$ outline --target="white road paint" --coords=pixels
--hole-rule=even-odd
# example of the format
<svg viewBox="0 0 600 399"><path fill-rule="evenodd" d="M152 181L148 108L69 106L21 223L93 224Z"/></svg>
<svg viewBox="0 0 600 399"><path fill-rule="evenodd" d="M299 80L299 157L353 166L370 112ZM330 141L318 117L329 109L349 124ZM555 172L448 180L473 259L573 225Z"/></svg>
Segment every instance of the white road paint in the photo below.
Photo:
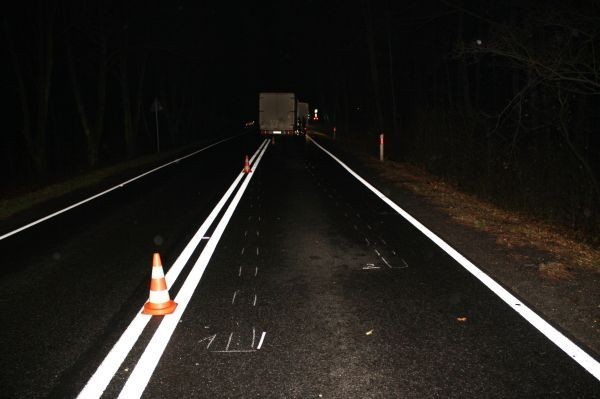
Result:
<svg viewBox="0 0 600 399"><path fill-rule="evenodd" d="M257 347L257 350L260 350L262 346L266 333L267 332L263 331Z"/></svg>
<svg viewBox="0 0 600 399"><path fill-rule="evenodd" d="M66 212L77 207L100 197L113 191L123 187L128 184L157 171L185 159L195 155L219 144L233 139L238 137L241 135L237 135L216 142L199 150L193 152L187 155L162 165L114 186L90 197L48 215L0 236L0 241L27 229Z"/></svg>
<svg viewBox="0 0 600 399"><path fill-rule="evenodd" d="M315 145L338 163L349 173L395 211L431 240L499 297L508 305L525 319L581 366L593 375L596 379L600 380L600 363L522 302L456 250L403 209L355 172L343 162L313 139L308 137Z"/></svg>
<svg viewBox="0 0 600 399"><path fill-rule="evenodd" d="M251 180L255 173L248 173L246 177L215 229L211 238L206 245L175 298L178 305L173 313L164 317L137 363L134 369L119 395L119 398L139 398L142 394L160 359L191 298L194 293L223 233ZM268 145L264 145L251 169L255 171Z"/></svg>
<svg viewBox="0 0 600 399"><path fill-rule="evenodd" d="M136 316L131 322L79 394L77 398L98 398L101 396L120 366L135 344L152 316L141 313L143 305ZM206 232L231 196L240 181L246 174L240 173L190 241L186 246L178 258L165 275L165 279L168 287L172 286L176 279L196 248ZM268 141L264 140L250 160L251 165L258 155L264 153L268 145ZM207 246L211 242L212 238L208 240Z"/></svg>
<svg viewBox="0 0 600 399"><path fill-rule="evenodd" d="M233 305L235 302L236 297L238 292L238 290L234 291L234 292L231 303Z"/></svg>

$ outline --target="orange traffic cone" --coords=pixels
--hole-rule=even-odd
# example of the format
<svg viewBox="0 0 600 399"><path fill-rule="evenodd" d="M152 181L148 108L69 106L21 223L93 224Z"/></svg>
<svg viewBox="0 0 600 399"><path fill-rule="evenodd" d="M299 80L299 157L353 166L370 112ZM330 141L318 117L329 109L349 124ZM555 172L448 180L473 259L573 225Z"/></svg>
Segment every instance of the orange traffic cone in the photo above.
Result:
<svg viewBox="0 0 600 399"><path fill-rule="evenodd" d="M246 174L251 173L251 170L248 157L246 154L245 160L243 172L244 173Z"/></svg>
<svg viewBox="0 0 600 399"><path fill-rule="evenodd" d="M149 300L145 304L142 313L154 315L163 315L172 313L175 309L177 305L175 302L170 299L160 257L159 253L154 253L153 257L152 274L150 289Z"/></svg>

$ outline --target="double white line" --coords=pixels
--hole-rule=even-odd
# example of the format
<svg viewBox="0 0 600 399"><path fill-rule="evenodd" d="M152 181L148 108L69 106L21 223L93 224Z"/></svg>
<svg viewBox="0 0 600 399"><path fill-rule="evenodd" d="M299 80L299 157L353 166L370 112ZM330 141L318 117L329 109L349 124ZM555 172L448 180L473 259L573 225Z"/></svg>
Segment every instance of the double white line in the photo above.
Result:
<svg viewBox="0 0 600 399"><path fill-rule="evenodd" d="M141 396L198 284L221 237L254 173L246 174L241 172L187 245L165 276L168 287L172 286L194 251L229 199L242 179L247 176L239 188L175 298L178 305L174 313L164 317L119 395L120 398L136 398ZM137 341L150 319L150 315L138 313L108 354L78 396L78 398L99 398L102 394ZM267 148L269 142L265 139L250 160L252 173L254 172Z"/></svg>

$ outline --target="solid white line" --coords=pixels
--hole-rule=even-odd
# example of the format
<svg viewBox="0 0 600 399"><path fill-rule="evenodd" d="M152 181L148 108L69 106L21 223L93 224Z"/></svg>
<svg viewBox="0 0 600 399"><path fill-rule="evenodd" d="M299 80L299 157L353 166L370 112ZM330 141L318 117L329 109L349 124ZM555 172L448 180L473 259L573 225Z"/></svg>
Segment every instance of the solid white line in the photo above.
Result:
<svg viewBox="0 0 600 399"><path fill-rule="evenodd" d="M261 349L266 333L266 332L263 331L257 347L257 350Z"/></svg>
<svg viewBox="0 0 600 399"><path fill-rule="evenodd" d="M137 341L140 335L151 318L151 316L140 313L143 308L143 306L132 321L79 394L77 398L99 398L103 393L120 366ZM240 173L190 241L175 262L169 269L165 276L165 280L168 287L172 286L185 265L208 229L212 224L219 213L237 186L244 174ZM259 147L253 156L251 162L264 147L269 143L266 139Z"/></svg>
<svg viewBox="0 0 600 399"><path fill-rule="evenodd" d="M245 179L219 222L206 246L200 255L178 293L175 299L178 305L173 314L165 316L154 334L120 393L118 398L139 398L142 394L160 359L192 296L195 291L215 249L248 185L255 173L249 173ZM263 148L251 169L254 172L267 148L268 144Z"/></svg>
<svg viewBox="0 0 600 399"><path fill-rule="evenodd" d="M564 335L531 309L504 288L429 229L360 176L330 152L323 147L313 139L308 137L314 144L337 162L361 183L442 249L498 296L513 309L579 364L600 381L600 363Z"/></svg>
<svg viewBox="0 0 600 399"><path fill-rule="evenodd" d="M142 174L121 183L113 187L92 196L46 216L30 223L5 234L0 237L0 241L4 239L45 221L66 212L83 204L91 201L110 192L123 187L128 184L152 173L182 160L197 154L219 144L237 137L241 135L236 135L219 141L185 156L172 161L150 170Z"/></svg>

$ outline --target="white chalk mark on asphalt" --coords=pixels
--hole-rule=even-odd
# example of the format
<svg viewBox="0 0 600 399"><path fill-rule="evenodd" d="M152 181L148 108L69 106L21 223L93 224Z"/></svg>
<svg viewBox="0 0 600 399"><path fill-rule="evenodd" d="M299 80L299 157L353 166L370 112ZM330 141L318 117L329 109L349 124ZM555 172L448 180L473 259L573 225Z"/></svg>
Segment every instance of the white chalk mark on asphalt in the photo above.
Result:
<svg viewBox="0 0 600 399"><path fill-rule="evenodd" d="M222 235L254 174L240 174L246 177L217 225L211 238L195 263L174 300L178 305L173 313L164 317L138 361L132 373L119 394L119 398L139 398L145 389L169 341L196 289ZM264 145L258 154L256 161L252 166L252 170L255 171L270 142L266 140Z"/></svg>
<svg viewBox="0 0 600 399"><path fill-rule="evenodd" d="M309 136L306 137L309 140L338 163L349 173L395 211L443 250L458 263L480 281L533 326L597 379L600 380L600 362L590 355L517 298L441 238L373 186L330 152Z"/></svg>
<svg viewBox="0 0 600 399"><path fill-rule="evenodd" d="M392 268L392 267L389 262L384 258L386 257L381 256L382 261L390 268Z"/></svg>
<svg viewBox="0 0 600 399"><path fill-rule="evenodd" d="M369 263L361 269L363 269L363 270L380 269L380 267L379 266L375 266L373 263Z"/></svg>
<svg viewBox="0 0 600 399"><path fill-rule="evenodd" d="M229 347L232 339L233 333L234 332L231 332L229 337L227 345L225 351L229 351Z"/></svg>
<svg viewBox="0 0 600 399"><path fill-rule="evenodd" d="M126 329L80 392L77 398L96 398L101 396L117 371L137 341L142 332L151 318L150 315L142 314L143 306L139 312ZM165 279L168 287L173 285L180 273L199 244L201 239L211 226L235 190L245 174L239 173L237 177L200 227L166 274ZM251 165L255 158L259 157L253 167L255 168L259 160L269 144L268 140L264 140L250 160ZM208 239L207 246L202 252L201 256L211 245L212 240ZM223 219L223 217L217 226L216 233ZM234 199L239 195L239 189ZM244 187L245 181L240 188Z"/></svg>
<svg viewBox="0 0 600 399"><path fill-rule="evenodd" d="M263 331L257 347L257 350L260 350L262 346L266 333L267 332Z"/></svg>
<svg viewBox="0 0 600 399"><path fill-rule="evenodd" d="M219 350L215 351L211 351L214 353L253 353L257 351L255 350Z"/></svg>
<svg viewBox="0 0 600 399"><path fill-rule="evenodd" d="M208 340L209 341L206 347L207 351L215 339L217 335L218 334L214 334L214 335L207 337L199 341L198 340L198 345L199 344L204 341Z"/></svg>

